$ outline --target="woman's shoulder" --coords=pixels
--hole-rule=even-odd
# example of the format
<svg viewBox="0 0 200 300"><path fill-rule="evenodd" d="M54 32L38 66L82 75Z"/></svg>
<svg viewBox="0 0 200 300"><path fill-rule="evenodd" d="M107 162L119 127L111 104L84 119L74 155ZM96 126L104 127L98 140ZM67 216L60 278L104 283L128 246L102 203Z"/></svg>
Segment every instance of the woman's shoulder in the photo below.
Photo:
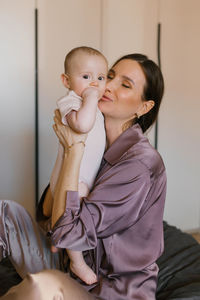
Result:
<svg viewBox="0 0 200 300"><path fill-rule="evenodd" d="M141 164L148 169L150 173L159 173L163 171L165 171L165 166L162 158L160 154L150 143L147 137L144 136L138 143L133 145L129 150L128 153L129 157L132 157L133 160L136 160Z"/></svg>
<svg viewBox="0 0 200 300"><path fill-rule="evenodd" d="M104 155L104 158L109 164L118 168L120 167L120 171L124 168L128 172L139 173L143 172L150 173L164 170L164 166L163 161L160 155L156 149L151 145L147 137L143 133L139 124L135 124L124 132L121 135L108 149Z"/></svg>

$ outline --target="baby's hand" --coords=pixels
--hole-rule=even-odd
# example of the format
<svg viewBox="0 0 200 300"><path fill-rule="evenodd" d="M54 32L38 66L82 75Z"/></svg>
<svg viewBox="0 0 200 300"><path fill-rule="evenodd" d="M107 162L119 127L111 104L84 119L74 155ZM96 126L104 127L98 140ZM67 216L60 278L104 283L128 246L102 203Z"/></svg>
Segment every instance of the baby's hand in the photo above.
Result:
<svg viewBox="0 0 200 300"><path fill-rule="evenodd" d="M100 93L98 89L99 88L93 87L89 87L87 88L83 91L82 96L83 99L86 98L90 97L98 100L100 97Z"/></svg>

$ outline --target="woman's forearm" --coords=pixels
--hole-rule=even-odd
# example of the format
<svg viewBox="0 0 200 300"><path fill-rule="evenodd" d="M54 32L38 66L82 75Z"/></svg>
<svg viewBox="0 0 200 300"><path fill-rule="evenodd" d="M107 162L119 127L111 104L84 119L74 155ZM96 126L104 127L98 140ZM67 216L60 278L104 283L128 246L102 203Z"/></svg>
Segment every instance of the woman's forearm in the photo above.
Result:
<svg viewBox="0 0 200 300"><path fill-rule="evenodd" d="M52 194L49 186L48 189L46 193L43 205L43 212L44 216L49 217L51 217L52 214L53 200Z"/></svg>
<svg viewBox="0 0 200 300"><path fill-rule="evenodd" d="M50 217L52 216L53 200L54 192L58 177L59 176L62 165L64 150L63 146L59 143L58 151L56 160L51 176L50 181L50 185L45 196L44 202L43 205L43 213L46 217Z"/></svg>
<svg viewBox="0 0 200 300"><path fill-rule="evenodd" d="M52 213L52 220L51 224L53 228L56 222L63 214L65 210L66 204L66 192L69 191L78 191L79 172L81 160L84 152L84 143L79 143L73 144L64 155L63 163L55 189L53 206Z"/></svg>
<svg viewBox="0 0 200 300"><path fill-rule="evenodd" d="M64 153L64 148L61 143L59 143L58 148L58 150L55 164L54 165L53 170L51 174L50 181L50 189L53 197L54 195L55 187L59 176L62 165Z"/></svg>

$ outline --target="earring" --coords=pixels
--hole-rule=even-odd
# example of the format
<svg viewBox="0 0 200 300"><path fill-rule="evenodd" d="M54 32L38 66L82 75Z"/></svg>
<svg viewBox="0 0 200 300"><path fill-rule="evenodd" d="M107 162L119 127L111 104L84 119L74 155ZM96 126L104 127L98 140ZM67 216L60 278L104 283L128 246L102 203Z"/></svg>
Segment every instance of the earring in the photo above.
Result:
<svg viewBox="0 0 200 300"><path fill-rule="evenodd" d="M138 113L135 113L137 119L141 118L140 117Z"/></svg>

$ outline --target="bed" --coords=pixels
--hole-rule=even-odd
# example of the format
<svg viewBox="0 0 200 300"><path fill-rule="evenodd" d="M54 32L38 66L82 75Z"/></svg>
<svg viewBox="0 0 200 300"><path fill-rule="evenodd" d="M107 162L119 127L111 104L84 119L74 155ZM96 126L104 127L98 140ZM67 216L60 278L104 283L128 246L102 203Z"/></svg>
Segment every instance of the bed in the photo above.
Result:
<svg viewBox="0 0 200 300"><path fill-rule="evenodd" d="M159 300L200 300L200 244L190 235L181 231L177 228L168 224L167 222L163 222L164 230L164 235L165 249L163 254L157 261L160 271L159 271L157 292L156 299ZM0 264L0 296L2 295L12 286L19 283L21 279L8 259L4 259Z"/></svg>

